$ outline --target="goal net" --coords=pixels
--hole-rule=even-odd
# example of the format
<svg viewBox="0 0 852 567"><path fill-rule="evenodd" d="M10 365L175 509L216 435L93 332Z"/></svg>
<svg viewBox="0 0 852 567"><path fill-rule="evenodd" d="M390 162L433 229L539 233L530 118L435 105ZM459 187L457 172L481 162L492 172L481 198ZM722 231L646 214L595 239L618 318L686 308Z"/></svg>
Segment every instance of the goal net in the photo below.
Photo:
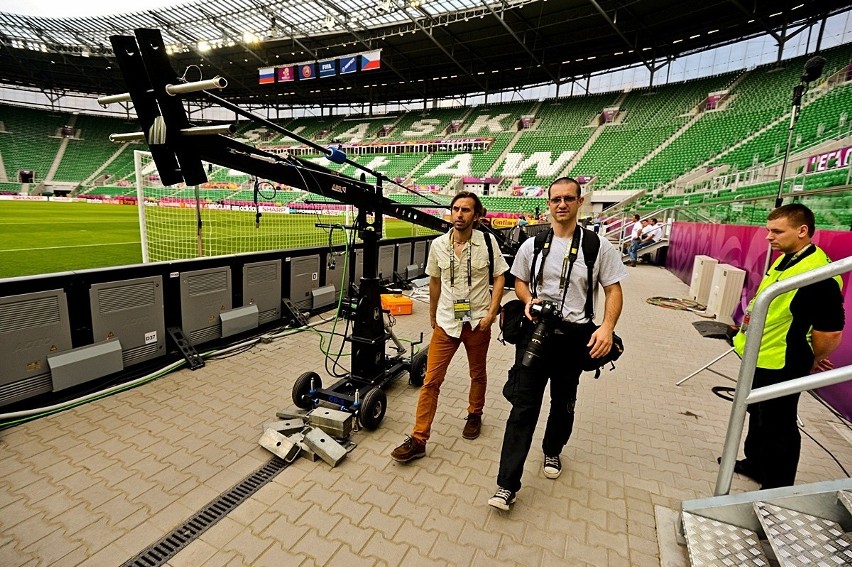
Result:
<svg viewBox="0 0 852 567"><path fill-rule="evenodd" d="M318 223L352 225L353 209L334 200L270 182L260 182L257 209L254 202L254 179L250 175L213 164L204 164L209 182L195 187L179 185L167 187L162 184L150 152L135 150L134 165L143 261L151 262L252 252L322 246L329 246L329 230L314 226ZM331 245L344 244L345 231L337 230L331 233Z"/></svg>

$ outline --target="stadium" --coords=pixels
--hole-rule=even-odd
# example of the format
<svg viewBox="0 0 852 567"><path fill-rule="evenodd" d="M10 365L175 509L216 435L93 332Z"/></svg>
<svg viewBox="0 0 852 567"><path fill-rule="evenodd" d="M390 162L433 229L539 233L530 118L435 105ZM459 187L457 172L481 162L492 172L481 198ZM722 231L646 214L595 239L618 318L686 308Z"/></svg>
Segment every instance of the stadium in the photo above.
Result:
<svg viewBox="0 0 852 567"><path fill-rule="evenodd" d="M803 444L796 487L765 490L724 464L740 445L752 371L707 330L740 323L769 263L764 227L769 212L780 204L803 203L815 212L817 242L842 278L845 311L851 313L852 201L852 6L843 2L717 2L533 0L494 3L459 0L200 1L70 17L0 10L0 387L0 565L749 565L852 564L852 334L832 356L835 370L811 376L799 407ZM599 381L584 373L574 436L563 454L568 473L554 483L529 462L524 487L511 514L489 509L509 403L500 395L514 350L492 338L483 437L470 443L456 432L466 406L467 368L459 356L450 367L428 457L410 466L393 463L388 454L409 429L430 332L423 272L433 237L449 228L447 204L460 189L479 194L510 265L524 218L530 235L547 228L547 187L562 175L579 180L585 200L580 217L621 248L634 214L660 219L665 234L624 282L625 306L618 328L626 353ZM298 441L286 452L268 441L289 422L315 425L302 410L338 408L354 429L323 448ZM388 312L386 294L410 298L411 314Z"/></svg>

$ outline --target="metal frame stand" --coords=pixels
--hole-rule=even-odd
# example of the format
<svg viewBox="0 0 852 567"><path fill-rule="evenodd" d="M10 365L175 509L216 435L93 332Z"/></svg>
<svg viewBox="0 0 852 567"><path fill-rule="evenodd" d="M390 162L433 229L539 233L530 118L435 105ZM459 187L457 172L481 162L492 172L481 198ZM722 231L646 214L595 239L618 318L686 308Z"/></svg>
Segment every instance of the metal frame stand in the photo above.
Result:
<svg viewBox="0 0 852 567"><path fill-rule="evenodd" d="M734 351L734 347L731 347L722 354L687 376L675 383L679 386L702 371L707 370L735 382L736 380L728 376L709 368L714 364L726 356Z"/></svg>

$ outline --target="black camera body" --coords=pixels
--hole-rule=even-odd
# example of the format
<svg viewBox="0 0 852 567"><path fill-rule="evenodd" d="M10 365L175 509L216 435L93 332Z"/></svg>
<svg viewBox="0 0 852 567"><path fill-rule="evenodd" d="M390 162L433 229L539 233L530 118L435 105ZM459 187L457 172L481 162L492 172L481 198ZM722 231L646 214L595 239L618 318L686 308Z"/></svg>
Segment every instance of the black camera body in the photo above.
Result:
<svg viewBox="0 0 852 567"><path fill-rule="evenodd" d="M530 306L530 312L538 319L527 346L523 354L522 366L529 368L533 366L543 353L546 341L554 325L562 321L561 311L556 302L550 301L544 301Z"/></svg>

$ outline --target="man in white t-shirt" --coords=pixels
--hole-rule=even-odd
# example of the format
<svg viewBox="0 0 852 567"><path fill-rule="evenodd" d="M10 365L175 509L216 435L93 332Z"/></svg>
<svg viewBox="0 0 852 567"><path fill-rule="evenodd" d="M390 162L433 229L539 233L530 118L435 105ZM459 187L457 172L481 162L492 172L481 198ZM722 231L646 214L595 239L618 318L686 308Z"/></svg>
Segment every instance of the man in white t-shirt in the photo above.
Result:
<svg viewBox="0 0 852 567"><path fill-rule="evenodd" d="M628 252L630 259L630 265L635 267L638 260L638 251L651 245L662 239L662 226L658 224L657 218L651 218L648 224L642 230L638 241L634 242Z"/></svg>
<svg viewBox="0 0 852 567"><path fill-rule="evenodd" d="M634 214L633 217L634 222L631 227L630 235L630 239L624 243L623 253L628 254L630 247L639 242L643 228L649 224L647 219L640 221L639 214Z"/></svg>

